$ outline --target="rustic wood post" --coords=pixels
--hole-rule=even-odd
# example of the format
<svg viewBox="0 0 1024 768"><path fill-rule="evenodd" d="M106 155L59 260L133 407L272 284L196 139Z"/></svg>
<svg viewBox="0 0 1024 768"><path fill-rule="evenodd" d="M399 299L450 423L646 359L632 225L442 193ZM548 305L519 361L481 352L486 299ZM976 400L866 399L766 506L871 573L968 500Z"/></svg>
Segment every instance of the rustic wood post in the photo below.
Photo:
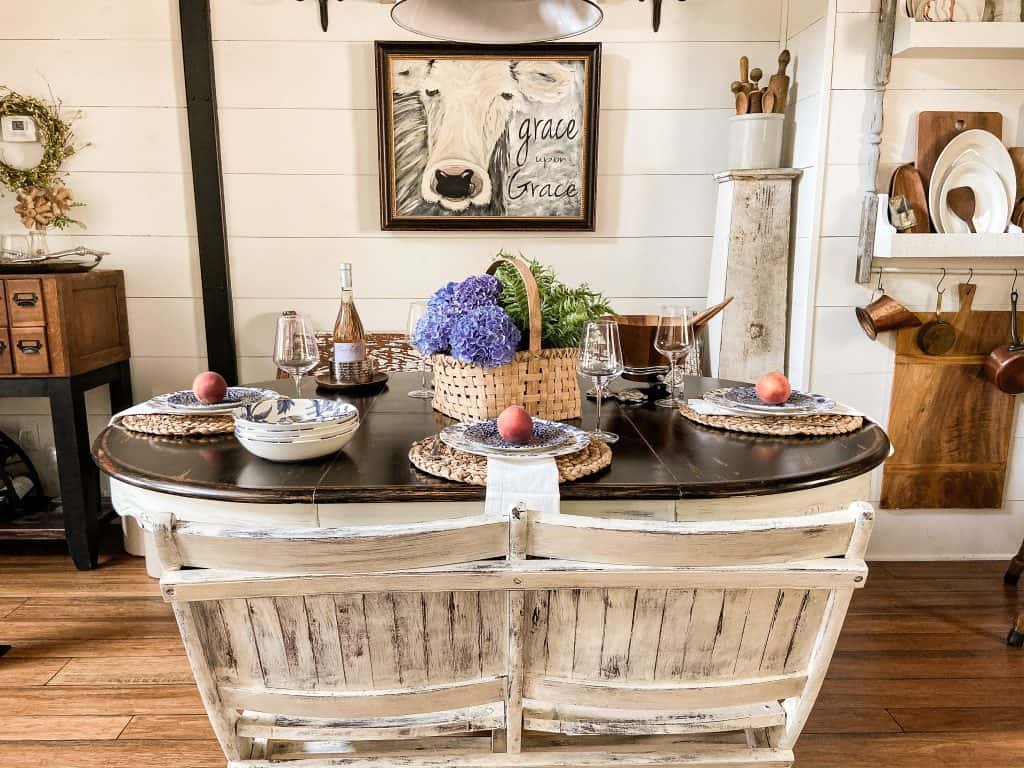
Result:
<svg viewBox="0 0 1024 768"><path fill-rule="evenodd" d="M709 330L712 375L742 381L753 380L768 371L785 369L788 331L789 276L793 183L803 173L798 169L730 170L715 176L720 185L708 295L709 306L733 295L735 301L723 314L721 323L712 323Z"/></svg>

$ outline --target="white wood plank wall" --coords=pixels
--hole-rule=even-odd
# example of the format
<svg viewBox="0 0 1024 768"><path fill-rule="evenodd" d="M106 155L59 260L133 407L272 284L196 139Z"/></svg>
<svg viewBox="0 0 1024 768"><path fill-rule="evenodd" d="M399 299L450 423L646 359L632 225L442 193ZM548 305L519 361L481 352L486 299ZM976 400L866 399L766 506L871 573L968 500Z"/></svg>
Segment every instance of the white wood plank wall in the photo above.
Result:
<svg viewBox="0 0 1024 768"><path fill-rule="evenodd" d="M309 312L320 327L330 327L336 308L336 269L341 260L353 261L360 306L368 327L381 330L402 328L408 301L426 296L443 281L481 270L491 253L505 246L554 264L567 281L587 281L612 296L619 311L653 311L668 298L703 307L712 232L715 186L709 174L725 168L731 83L741 54L770 63L778 52L785 0L697 0L666 6L661 33L650 31L650 8L629 0L602 1L606 21L587 38L605 43L600 134L599 231L593 235L384 234L379 230L372 41L412 37L391 23L387 5L371 0L332 4L330 32L320 32L315 4L280 0L211 0L237 332L242 376L251 379L273 375L268 356L273 316L286 307ZM5 3L0 20L0 82L27 93L59 96L69 113L82 110L77 133L94 144L71 162L71 186L88 206L78 211L88 229L54 241L81 242L112 252L104 264L126 269L137 398L186 385L206 365L176 0L35 0L31 3ZM52 438L45 400L0 400L0 426L31 445L45 475L52 479ZM10 200L0 201L0 231L20 231ZM89 397L95 428L106 422L105 391Z"/></svg>
<svg viewBox="0 0 1024 768"><path fill-rule="evenodd" d="M830 118L826 127L826 165L819 169L823 211L820 222L819 258L816 266L813 329L809 327L811 386L866 411L884 424L887 419L894 364L893 335L876 342L869 341L856 322L853 307L869 302L873 286L859 286L854 280L863 175L871 117L868 107L877 31L878 0L829 0L828 34L835 53L830 62ZM1004 113L1004 141L1010 146L1024 146L1021 106L1024 101L1024 61L895 59L886 100L879 189L886 188L893 168L915 158L917 114L923 110L990 110ZM874 558L1001 557L1016 551L1024 532L1024 426L1019 418L1004 508L990 511L880 511L869 555ZM919 311L934 308L934 277L886 277L885 286L889 294ZM978 277L977 309L1002 309L1008 304L1008 279ZM878 498L880 473L876 473L872 496ZM946 294L956 308L954 291Z"/></svg>

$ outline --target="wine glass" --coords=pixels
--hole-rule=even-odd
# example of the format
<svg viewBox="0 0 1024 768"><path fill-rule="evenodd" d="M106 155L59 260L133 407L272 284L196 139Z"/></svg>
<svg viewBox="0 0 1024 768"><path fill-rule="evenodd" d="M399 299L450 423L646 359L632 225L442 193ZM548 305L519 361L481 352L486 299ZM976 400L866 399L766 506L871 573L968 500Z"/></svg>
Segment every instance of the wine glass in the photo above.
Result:
<svg viewBox="0 0 1024 768"><path fill-rule="evenodd" d="M319 361L319 352L313 327L307 318L293 311L286 311L278 318L273 359L277 367L295 379L297 397L301 397L301 380L303 375L313 369Z"/></svg>
<svg viewBox="0 0 1024 768"><path fill-rule="evenodd" d="M620 439L617 434L601 430L601 416L606 384L623 372L624 366L618 324L613 318L602 318L587 323L579 344L578 372L593 379L597 390L597 416L595 429L588 434L609 443L615 443Z"/></svg>
<svg viewBox="0 0 1024 768"><path fill-rule="evenodd" d="M680 358L685 359L694 346L694 337L691 325L691 313L685 306L672 305L662 307L660 314L654 345L654 349L669 359L670 363L669 381L670 387L669 397L658 400L654 404L663 407L675 408L684 404L684 400L680 397L676 367Z"/></svg>
<svg viewBox="0 0 1024 768"><path fill-rule="evenodd" d="M412 302L409 307L407 327L407 339L412 349L416 350L419 357L419 367L421 374L421 380L420 387L409 392L407 396L422 399L432 399L434 395L427 382L427 357L416 347L415 340L416 328L427 310L426 302Z"/></svg>

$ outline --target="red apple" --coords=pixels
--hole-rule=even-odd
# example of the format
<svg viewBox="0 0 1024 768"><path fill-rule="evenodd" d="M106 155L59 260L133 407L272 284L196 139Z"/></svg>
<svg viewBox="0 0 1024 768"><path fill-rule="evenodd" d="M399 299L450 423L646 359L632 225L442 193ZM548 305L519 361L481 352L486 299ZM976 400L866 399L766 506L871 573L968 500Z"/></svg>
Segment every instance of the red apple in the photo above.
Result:
<svg viewBox="0 0 1024 768"><path fill-rule="evenodd" d="M207 371L198 375L193 382L192 391L199 401L206 404L215 404L223 401L227 393L227 383L221 375L215 372Z"/></svg>
<svg viewBox="0 0 1024 768"><path fill-rule="evenodd" d="M512 405L505 409L498 417L497 424L498 431L502 438L510 443L520 445L526 444L531 439L533 432L533 420L527 411L519 405Z"/></svg>
<svg viewBox="0 0 1024 768"><path fill-rule="evenodd" d="M790 397L792 391L790 383L784 374L776 371L761 376L757 381L755 386L757 395L764 403L773 405L785 403Z"/></svg>

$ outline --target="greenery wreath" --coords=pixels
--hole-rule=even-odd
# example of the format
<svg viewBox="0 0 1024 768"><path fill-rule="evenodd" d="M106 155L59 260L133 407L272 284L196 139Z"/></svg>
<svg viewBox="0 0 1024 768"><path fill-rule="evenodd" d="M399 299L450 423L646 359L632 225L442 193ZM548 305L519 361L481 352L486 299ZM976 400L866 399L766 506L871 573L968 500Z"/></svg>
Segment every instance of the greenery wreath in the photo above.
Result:
<svg viewBox="0 0 1024 768"><path fill-rule="evenodd" d="M60 114L59 103L51 105L41 100L19 94L5 87L0 87L0 116L23 115L33 118L36 124L40 140L44 148L43 156L38 165L29 169L19 169L0 161L0 183L10 191L15 192L33 187L46 188L61 182L61 167L64 161L74 155L76 151L71 123L63 119Z"/></svg>

